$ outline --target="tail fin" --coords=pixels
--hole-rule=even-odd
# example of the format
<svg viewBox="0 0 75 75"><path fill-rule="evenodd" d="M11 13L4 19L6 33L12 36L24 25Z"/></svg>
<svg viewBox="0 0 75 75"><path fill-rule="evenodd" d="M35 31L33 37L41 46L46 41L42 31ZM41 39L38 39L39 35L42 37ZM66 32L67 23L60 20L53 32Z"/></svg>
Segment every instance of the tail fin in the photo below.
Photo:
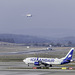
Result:
<svg viewBox="0 0 75 75"><path fill-rule="evenodd" d="M62 60L61 64L66 64L71 62L69 61L71 61L74 49L75 48L71 48L71 49L68 53L63 59L62 57L63 61Z"/></svg>
<svg viewBox="0 0 75 75"><path fill-rule="evenodd" d="M71 60L72 58L73 53L74 49L75 48L71 48L71 49L68 53L64 58L66 60Z"/></svg>

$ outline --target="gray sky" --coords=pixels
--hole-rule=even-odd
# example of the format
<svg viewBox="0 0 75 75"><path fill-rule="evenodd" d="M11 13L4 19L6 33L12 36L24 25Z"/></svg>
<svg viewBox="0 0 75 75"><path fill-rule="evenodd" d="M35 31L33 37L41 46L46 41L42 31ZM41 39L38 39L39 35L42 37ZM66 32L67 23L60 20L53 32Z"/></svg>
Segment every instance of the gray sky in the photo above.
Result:
<svg viewBox="0 0 75 75"><path fill-rule="evenodd" d="M60 37L71 36L75 36L75 9L75 0L0 0L0 34L5 33L19 34L40 36L51 37ZM27 14L30 13L32 14L32 17L26 17L26 13Z"/></svg>

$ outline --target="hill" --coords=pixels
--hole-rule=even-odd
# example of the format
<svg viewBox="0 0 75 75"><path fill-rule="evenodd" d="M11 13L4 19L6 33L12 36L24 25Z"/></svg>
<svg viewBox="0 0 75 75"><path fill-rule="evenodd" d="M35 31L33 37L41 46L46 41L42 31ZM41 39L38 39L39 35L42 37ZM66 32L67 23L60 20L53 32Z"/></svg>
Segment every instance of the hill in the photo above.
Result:
<svg viewBox="0 0 75 75"><path fill-rule="evenodd" d="M46 43L51 41L43 38L40 38L35 36L23 35L10 34L0 34L0 41L4 42L15 43Z"/></svg>
<svg viewBox="0 0 75 75"><path fill-rule="evenodd" d="M35 36L23 35L9 34L0 34L0 42L6 42L10 43L23 44L28 45L41 46L49 46L51 44L53 46L75 46L75 37L72 36L72 37L56 38L42 38Z"/></svg>

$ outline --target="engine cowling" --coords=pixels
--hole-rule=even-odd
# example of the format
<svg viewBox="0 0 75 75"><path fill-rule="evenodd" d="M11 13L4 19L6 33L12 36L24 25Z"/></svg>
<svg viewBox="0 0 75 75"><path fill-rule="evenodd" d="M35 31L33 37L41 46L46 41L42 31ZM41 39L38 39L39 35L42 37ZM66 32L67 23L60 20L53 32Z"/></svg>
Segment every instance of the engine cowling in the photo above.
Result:
<svg viewBox="0 0 75 75"><path fill-rule="evenodd" d="M40 65L39 62L36 62L33 64L39 66Z"/></svg>

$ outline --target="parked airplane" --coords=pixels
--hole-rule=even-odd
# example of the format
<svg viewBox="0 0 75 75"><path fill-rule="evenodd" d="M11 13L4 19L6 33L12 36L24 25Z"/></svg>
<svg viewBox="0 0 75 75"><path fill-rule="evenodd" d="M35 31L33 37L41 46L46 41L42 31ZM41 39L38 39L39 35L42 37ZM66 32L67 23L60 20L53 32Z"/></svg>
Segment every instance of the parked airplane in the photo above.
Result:
<svg viewBox="0 0 75 75"><path fill-rule="evenodd" d="M46 67L52 67L53 64L59 64L60 65L70 63L72 61L72 57L74 49L75 48L71 48L71 49L65 57L59 59L57 58L44 58L32 57L27 58L22 61L24 62L29 65L28 66L30 65L28 64L33 64L37 66L40 66L42 64Z"/></svg>

